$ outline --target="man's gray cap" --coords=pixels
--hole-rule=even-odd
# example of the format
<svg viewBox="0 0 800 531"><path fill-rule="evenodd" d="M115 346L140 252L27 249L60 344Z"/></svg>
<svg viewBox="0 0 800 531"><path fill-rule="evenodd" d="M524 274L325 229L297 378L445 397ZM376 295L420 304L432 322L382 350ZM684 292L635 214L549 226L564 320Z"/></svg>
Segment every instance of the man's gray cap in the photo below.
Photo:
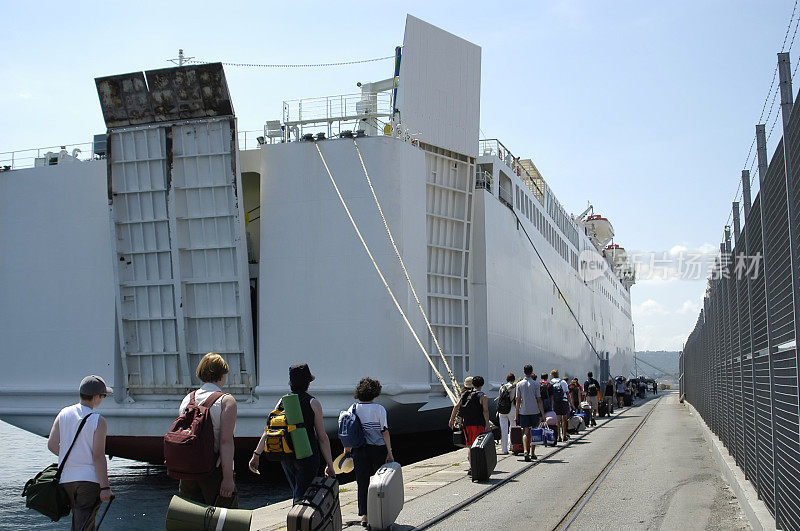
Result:
<svg viewBox="0 0 800 531"><path fill-rule="evenodd" d="M105 381L99 376L95 375L91 375L84 378L81 382L79 390L80 394L93 396L96 395L109 395L113 393L113 389L107 386Z"/></svg>

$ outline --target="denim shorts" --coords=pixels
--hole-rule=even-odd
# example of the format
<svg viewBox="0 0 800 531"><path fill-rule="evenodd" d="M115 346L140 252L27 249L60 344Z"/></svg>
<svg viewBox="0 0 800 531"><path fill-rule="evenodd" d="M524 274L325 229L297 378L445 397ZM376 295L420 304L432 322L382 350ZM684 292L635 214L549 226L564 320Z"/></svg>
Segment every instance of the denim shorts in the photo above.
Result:
<svg viewBox="0 0 800 531"><path fill-rule="evenodd" d="M541 414L537 413L537 414L526 415L520 414L519 417L519 426L523 428L532 428L537 427L540 423Z"/></svg>

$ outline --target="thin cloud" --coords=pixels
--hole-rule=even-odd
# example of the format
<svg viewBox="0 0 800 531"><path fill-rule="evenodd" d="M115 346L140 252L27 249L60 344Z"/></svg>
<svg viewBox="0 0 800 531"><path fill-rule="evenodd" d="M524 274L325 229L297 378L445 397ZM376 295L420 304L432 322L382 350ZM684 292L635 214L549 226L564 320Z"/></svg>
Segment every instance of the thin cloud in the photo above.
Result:
<svg viewBox="0 0 800 531"><path fill-rule="evenodd" d="M685 300L679 309L677 309L675 313L683 315L684 314L698 314L700 310L700 305L694 301L690 300Z"/></svg>
<svg viewBox="0 0 800 531"><path fill-rule="evenodd" d="M633 307L633 312L635 316L665 315L669 313L663 305L653 299L649 299Z"/></svg>

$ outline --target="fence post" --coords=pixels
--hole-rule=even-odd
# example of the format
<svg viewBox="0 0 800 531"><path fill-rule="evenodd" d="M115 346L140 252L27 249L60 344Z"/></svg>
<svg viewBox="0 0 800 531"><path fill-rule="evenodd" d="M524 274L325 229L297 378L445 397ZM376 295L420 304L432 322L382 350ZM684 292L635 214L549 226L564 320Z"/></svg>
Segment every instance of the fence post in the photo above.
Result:
<svg viewBox="0 0 800 531"><path fill-rule="evenodd" d="M753 377L755 367L753 363L753 302L750 287L750 276L745 272L744 279L747 298L747 331L748 343L740 346L742 361L742 387L744 391L744 370L745 356L749 356L750 366L750 382L751 389L755 389ZM747 228L747 223L750 218L750 170L742 170L742 197L744 212L745 229L744 234L744 259L747 260L750 254L750 232ZM744 471L745 478L749 480L758 488L758 452L754 450L755 463L751 465L747 454L747 439L745 439L744 459L745 465ZM755 390L753 396L752 426L754 431L756 421ZM755 482L748 471L755 471Z"/></svg>
<svg viewBox="0 0 800 531"><path fill-rule="evenodd" d="M766 148L766 139L764 133L764 125L756 128L759 173L760 199L759 203L761 218L761 232L763 272L763 282L765 294L764 302L765 306L767 345L767 352L770 386L769 410L771 429L772 477L772 488L776 522L779 522L779 511L778 492L776 487L777 473L775 447L775 425L773 404L774 390L774 373L772 356L773 352L772 317L772 307L769 295L769 282L767 276L767 265L768 255L767 251L765 223L767 208L765 204L765 185L768 168ZM754 371L754 382L756 377ZM761 482L759 477L759 486Z"/></svg>
<svg viewBox="0 0 800 531"><path fill-rule="evenodd" d="M793 98L791 64L789 53L778 53L779 77L779 84L781 96L781 107L783 127L783 138L784 172L788 222L788 229L791 287L791 296L793 307L793 326L795 341L795 375L800 380L800 360L798 360L797 341L797 334L800 329L800 312L798 290L798 283L800 279L800 264L797 258L797 233L798 227L796 221L797 210L793 200L795 196L795 183L793 179L793 161L791 157L791 150L788 146L790 132L789 125L793 107ZM800 410L800 393L798 393L798 407Z"/></svg>

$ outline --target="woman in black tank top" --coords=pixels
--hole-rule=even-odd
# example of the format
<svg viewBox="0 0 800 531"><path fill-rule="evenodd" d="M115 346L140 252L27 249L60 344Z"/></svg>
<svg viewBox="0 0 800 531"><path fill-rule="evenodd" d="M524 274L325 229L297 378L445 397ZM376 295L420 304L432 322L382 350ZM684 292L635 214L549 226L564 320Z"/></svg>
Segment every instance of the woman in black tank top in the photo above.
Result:
<svg viewBox="0 0 800 531"><path fill-rule="evenodd" d="M324 427L321 403L307 392L310 384L314 379L307 364L300 364L289 367L290 387L292 392L298 395L304 422L308 435L313 455L303 459L289 459L280 462L292 490L294 503L301 501L306 490L318 473L322 459L326 463L325 474L330 477L335 477L329 439ZM266 432L261 438L250 460L249 469L254 473L258 474L260 455L263 451L266 437Z"/></svg>

